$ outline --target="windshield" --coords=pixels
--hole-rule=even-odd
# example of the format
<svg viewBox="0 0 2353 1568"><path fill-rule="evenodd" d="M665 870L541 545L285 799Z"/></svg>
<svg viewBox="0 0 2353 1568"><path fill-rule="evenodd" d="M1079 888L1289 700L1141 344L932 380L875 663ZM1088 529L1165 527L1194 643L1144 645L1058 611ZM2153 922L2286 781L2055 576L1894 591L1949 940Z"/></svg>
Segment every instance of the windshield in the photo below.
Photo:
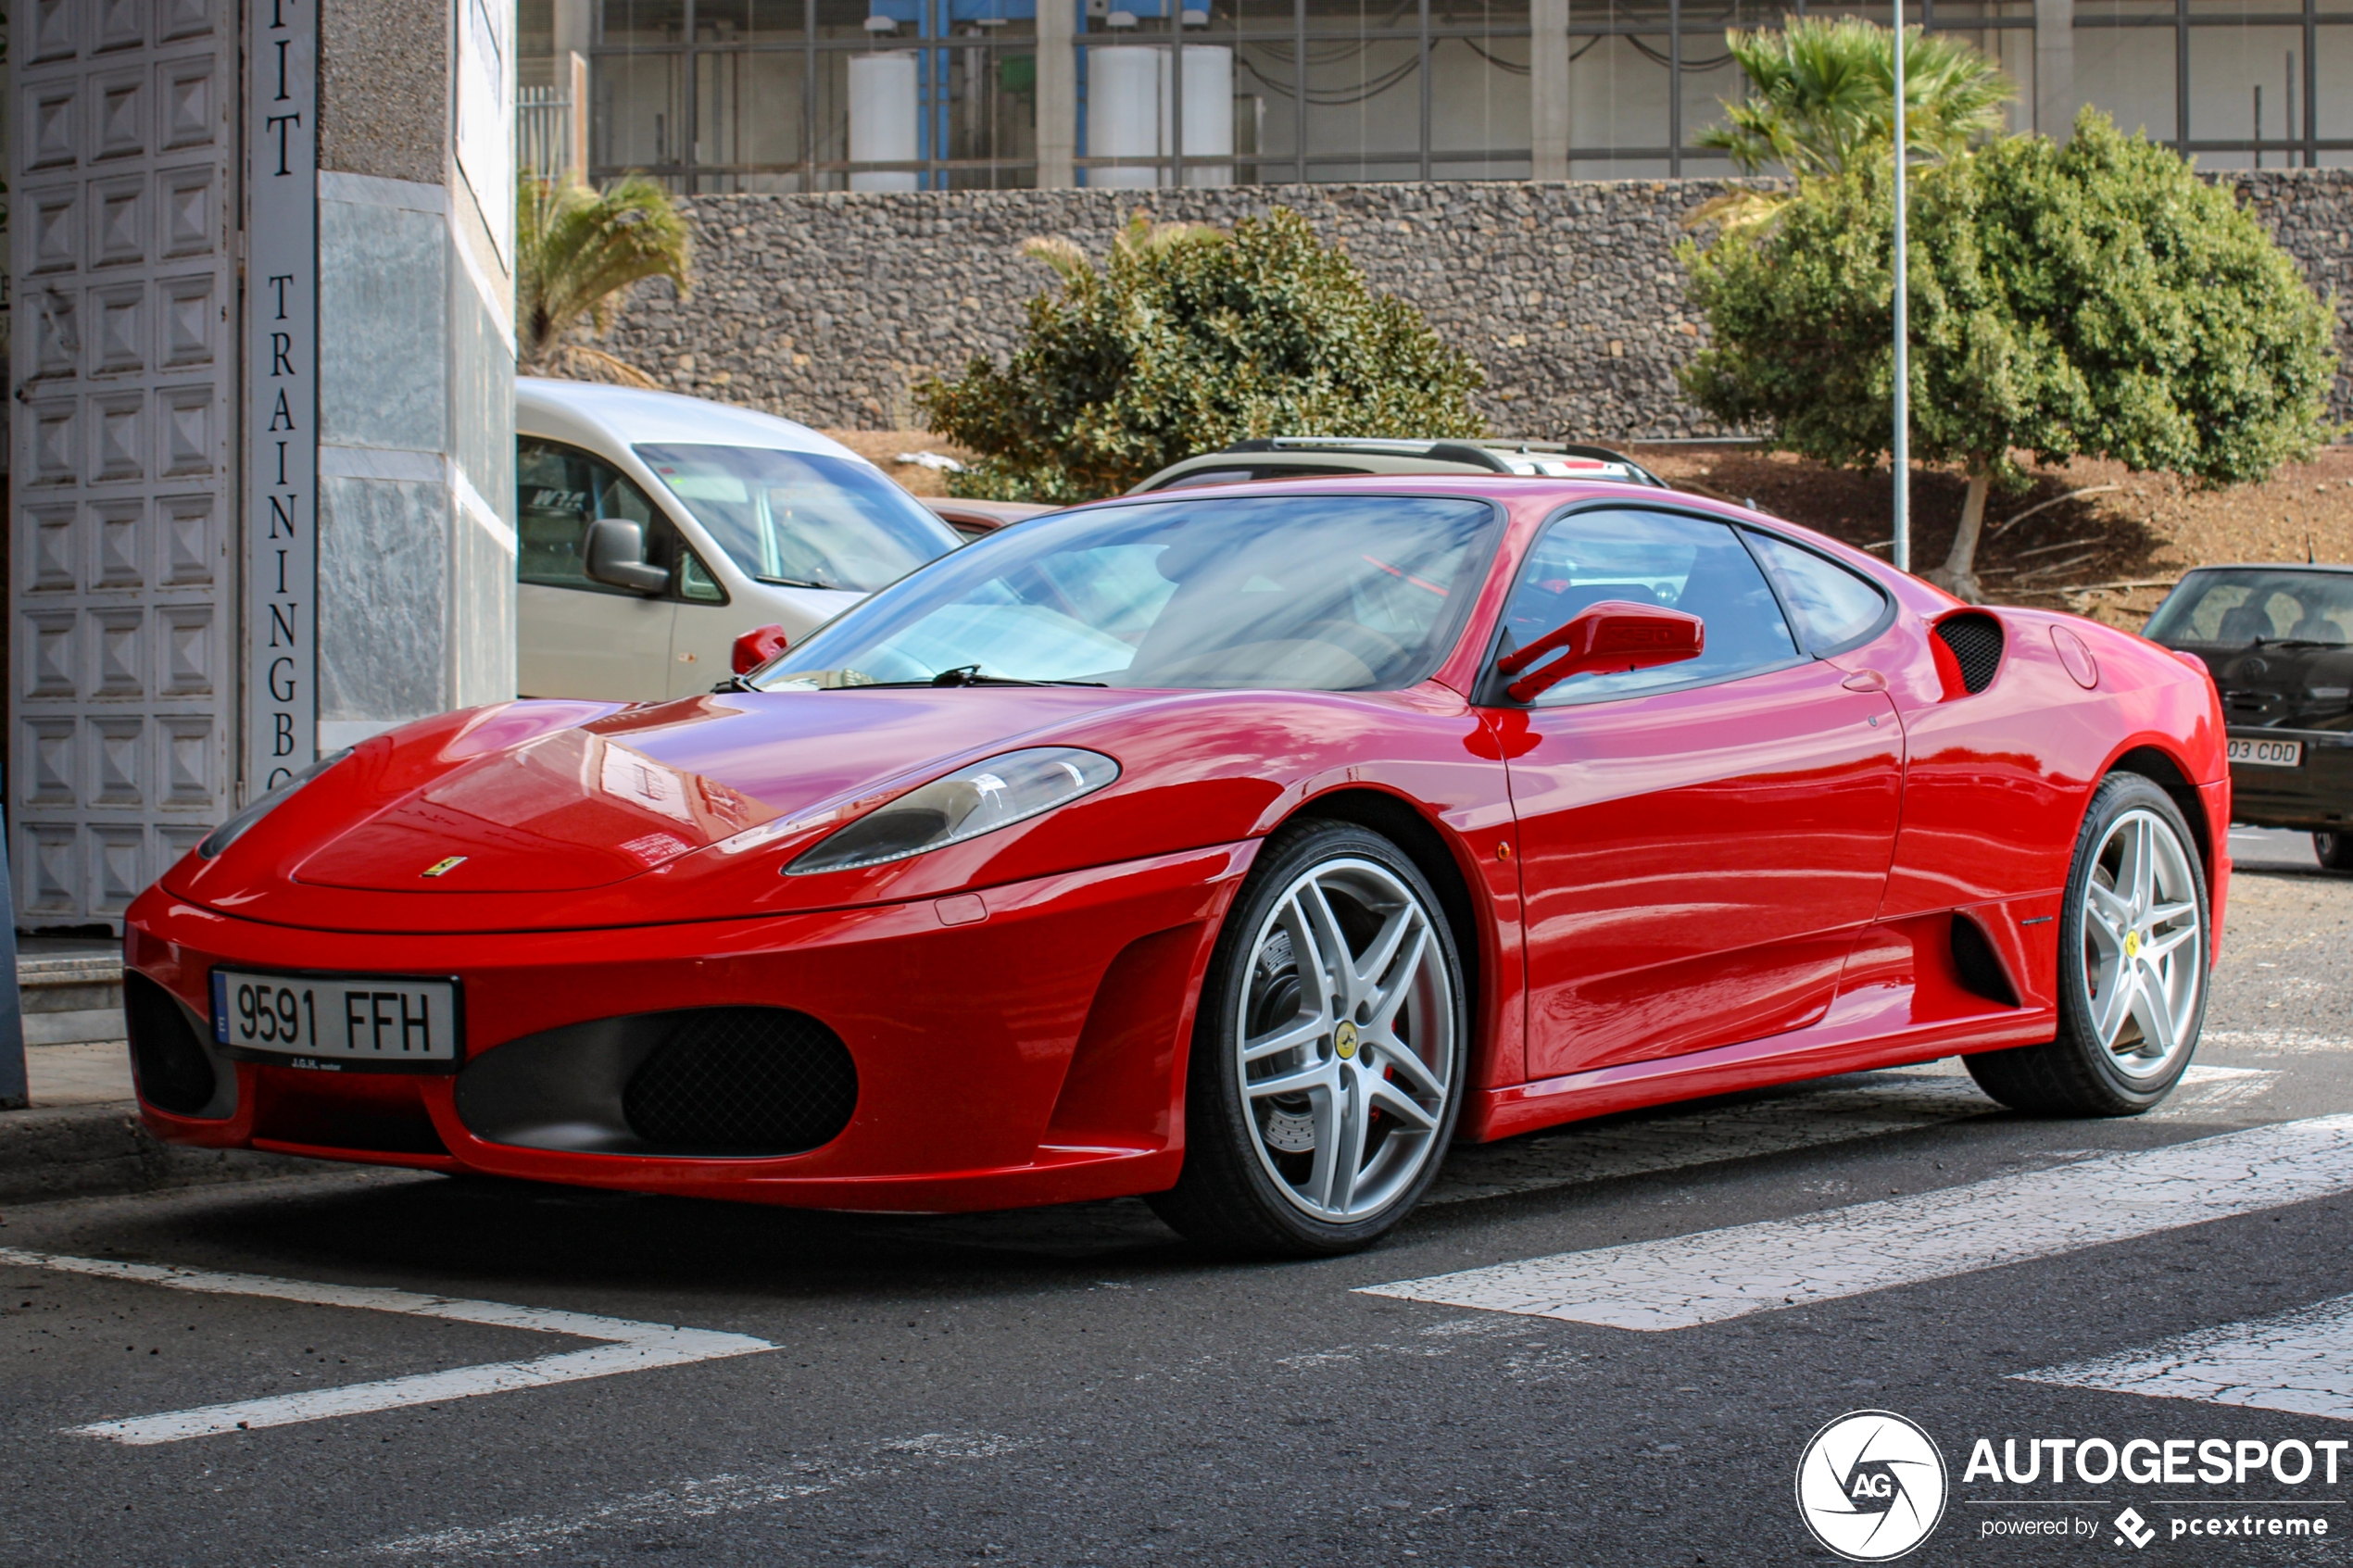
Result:
<svg viewBox="0 0 2353 1568"><path fill-rule="evenodd" d="M1499 513L1483 502L1454 498L1348 495L1177 500L1106 507L1038 519L976 543L850 611L759 674L764 690L980 681L1070 682L1128 687L1356 690L1403 687L1428 677L1457 636L1491 558Z"/></svg>
<svg viewBox="0 0 2353 1568"><path fill-rule="evenodd" d="M961 537L891 482L863 464L826 454L728 445L641 445L634 449L741 570L760 582L867 593L885 586L924 563L960 546Z"/></svg>
<svg viewBox="0 0 2353 1568"><path fill-rule="evenodd" d="M2250 646L2258 641L2345 645L2353 641L2353 573L2303 572L2288 570L2223 570L2194 573L2168 598L2149 622L2145 635L2159 644L2199 643L2222 646Z"/></svg>

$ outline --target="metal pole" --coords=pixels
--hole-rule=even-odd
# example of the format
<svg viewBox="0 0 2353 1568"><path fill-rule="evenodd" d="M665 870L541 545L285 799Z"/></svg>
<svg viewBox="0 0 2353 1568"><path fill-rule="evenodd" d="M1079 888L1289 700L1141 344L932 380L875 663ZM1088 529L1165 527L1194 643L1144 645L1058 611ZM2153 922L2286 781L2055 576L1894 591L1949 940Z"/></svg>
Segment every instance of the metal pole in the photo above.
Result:
<svg viewBox="0 0 2353 1568"><path fill-rule="evenodd" d="M1894 0L1894 154L1893 283L1894 329L1893 561L1899 571L1911 570L1908 506L1908 313L1907 309L1906 155L1904 0Z"/></svg>
<svg viewBox="0 0 2353 1568"><path fill-rule="evenodd" d="M6 994L0 994L0 1110L22 1109L29 1104L29 1087L17 973L18 954L14 923L15 912L5 843L0 841L0 914L6 914L6 923L0 923L0 962L5 962Z"/></svg>

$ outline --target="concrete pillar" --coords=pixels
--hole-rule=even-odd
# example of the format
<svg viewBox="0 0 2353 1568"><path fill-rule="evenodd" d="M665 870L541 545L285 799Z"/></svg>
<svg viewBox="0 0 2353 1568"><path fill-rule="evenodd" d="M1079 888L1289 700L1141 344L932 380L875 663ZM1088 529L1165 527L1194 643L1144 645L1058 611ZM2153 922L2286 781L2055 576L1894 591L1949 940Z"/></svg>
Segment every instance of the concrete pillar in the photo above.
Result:
<svg viewBox="0 0 2353 1568"><path fill-rule="evenodd" d="M327 0L321 47L319 254L321 284L318 746L327 751L436 710L512 697L515 679L513 227L513 6L496 0L378 0L348 7Z"/></svg>
<svg viewBox="0 0 2353 1568"><path fill-rule="evenodd" d="M1037 183L1039 188L1065 188L1076 185L1076 6L1073 0L1039 0L1037 15L1036 136L1038 164Z"/></svg>
<svg viewBox="0 0 2353 1568"><path fill-rule="evenodd" d="M589 183L589 69L586 56L574 49L560 56L565 67L562 79L569 105L564 177L569 183Z"/></svg>
<svg viewBox="0 0 2353 1568"><path fill-rule="evenodd" d="M1532 178L1538 181L1565 181L1569 178L1569 149L1572 132L1570 95L1569 6L1568 0L1531 0L1530 119L1533 153Z"/></svg>
<svg viewBox="0 0 2353 1568"><path fill-rule="evenodd" d="M2033 105L2035 132L2060 140L2067 140L2071 131L2075 103L2073 31L2074 0L2035 0Z"/></svg>

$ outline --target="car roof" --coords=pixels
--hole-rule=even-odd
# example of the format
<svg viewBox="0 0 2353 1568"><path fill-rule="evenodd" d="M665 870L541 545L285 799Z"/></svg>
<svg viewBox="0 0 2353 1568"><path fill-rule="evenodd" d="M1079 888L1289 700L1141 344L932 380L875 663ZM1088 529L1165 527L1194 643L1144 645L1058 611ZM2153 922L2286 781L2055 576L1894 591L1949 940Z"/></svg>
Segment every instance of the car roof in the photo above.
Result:
<svg viewBox="0 0 2353 1568"><path fill-rule="evenodd" d="M2204 572L2247 571L2342 574L2353 574L2353 563L2276 562L2210 563L2192 568L2183 574L2183 578Z"/></svg>
<svg viewBox="0 0 2353 1568"><path fill-rule="evenodd" d="M752 409L673 393L597 383L524 377L516 380L518 427L528 433L580 440L591 433L623 450L644 442L742 445L833 456L868 462L847 446L802 424Z"/></svg>
<svg viewBox="0 0 2353 1568"><path fill-rule="evenodd" d="M1232 469L1269 470L1339 469L1355 474L1459 473L1499 474L1667 485L1632 458L1604 448L1554 442L1491 438L1326 437L1280 436L1239 441L1216 451L1198 453L1154 472L1129 489L1133 495L1171 489L1192 474ZM1267 483L1277 476L1268 471L1248 482Z"/></svg>

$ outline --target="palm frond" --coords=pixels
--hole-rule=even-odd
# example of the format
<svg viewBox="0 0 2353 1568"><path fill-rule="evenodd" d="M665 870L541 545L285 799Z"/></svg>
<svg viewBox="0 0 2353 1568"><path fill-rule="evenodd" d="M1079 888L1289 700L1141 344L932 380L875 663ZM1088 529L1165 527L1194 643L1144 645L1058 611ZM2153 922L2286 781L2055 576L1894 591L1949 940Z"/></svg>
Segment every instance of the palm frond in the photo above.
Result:
<svg viewBox="0 0 2353 1568"><path fill-rule="evenodd" d="M585 319L598 336L609 329L616 304L635 282L667 277L683 295L691 288L692 248L688 229L665 188L648 178L632 175L599 192L586 186L527 178L518 182L516 310L519 357L527 366L547 367Z"/></svg>

